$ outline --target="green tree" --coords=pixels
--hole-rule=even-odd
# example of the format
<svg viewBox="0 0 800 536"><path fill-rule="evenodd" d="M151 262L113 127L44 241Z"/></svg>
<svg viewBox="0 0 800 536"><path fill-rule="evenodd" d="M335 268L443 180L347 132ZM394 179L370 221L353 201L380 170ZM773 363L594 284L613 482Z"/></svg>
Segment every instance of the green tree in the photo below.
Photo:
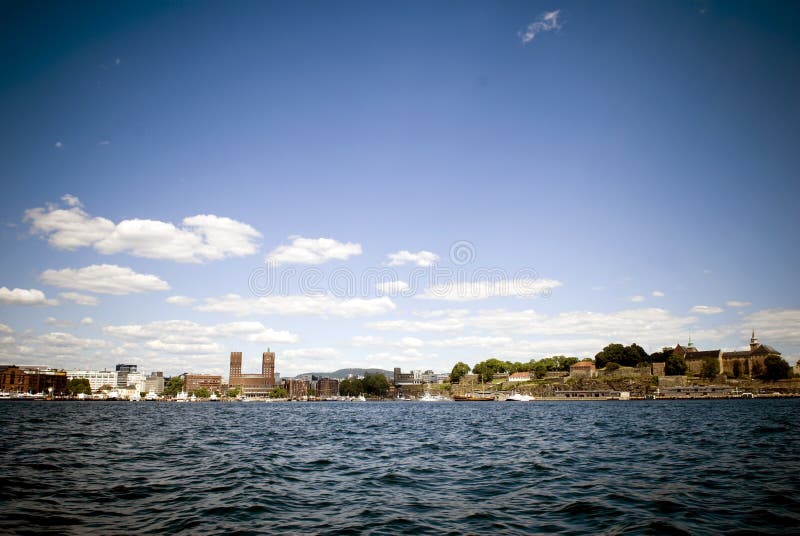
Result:
<svg viewBox="0 0 800 536"><path fill-rule="evenodd" d="M617 370L620 368L620 364L616 362L612 361L612 362L607 363L605 367L604 367L606 371L612 372Z"/></svg>
<svg viewBox="0 0 800 536"><path fill-rule="evenodd" d="M625 357L625 347L621 344L617 343L613 343L606 346L603 350L596 354L595 359L595 364L597 368L604 368L608 362L613 362L620 363L624 361Z"/></svg>
<svg viewBox="0 0 800 536"><path fill-rule="evenodd" d="M226 395L230 398L234 398L238 397L241 392L240 388L236 387L238 388L229 389Z"/></svg>
<svg viewBox="0 0 800 536"><path fill-rule="evenodd" d="M211 393L208 388L203 387L202 388L195 390L193 394L197 397L200 398L209 398L211 394Z"/></svg>
<svg viewBox="0 0 800 536"><path fill-rule="evenodd" d="M624 352L625 356L624 362L619 363L624 366L635 366L641 363L645 363L649 362L649 356L643 348L636 343L632 343L631 345L626 347Z"/></svg>
<svg viewBox="0 0 800 536"><path fill-rule="evenodd" d="M67 391L73 396L80 394L91 395L92 392L89 380L86 378L74 378L68 381L67 387Z"/></svg>
<svg viewBox="0 0 800 536"><path fill-rule="evenodd" d="M719 374L720 371L718 359L712 358L708 358L704 360L701 370L700 375L705 378L712 378Z"/></svg>
<svg viewBox="0 0 800 536"><path fill-rule="evenodd" d="M368 374L364 376L363 385L364 391L366 394L383 397L387 394L390 386L387 377L379 373L377 374Z"/></svg>
<svg viewBox="0 0 800 536"><path fill-rule="evenodd" d="M649 362L654 363L658 362L663 364L671 354L672 355L674 348L670 347L664 347L661 351L650 354L649 358Z"/></svg>
<svg viewBox="0 0 800 536"><path fill-rule="evenodd" d="M462 362L458 362L453 368L450 375L450 379L451 383L458 383L462 377L469 373L471 369L468 365Z"/></svg>
<svg viewBox="0 0 800 536"><path fill-rule="evenodd" d="M355 378L348 378L340 382L340 387L339 391L341 396L358 396L364 392L364 388L362 380Z"/></svg>
<svg viewBox="0 0 800 536"><path fill-rule="evenodd" d="M281 398L286 398L288 395L287 391L282 387L276 387L270 392L269 396L274 399Z"/></svg>
<svg viewBox="0 0 800 536"><path fill-rule="evenodd" d="M166 384L163 392L164 396L173 397L183 390L184 384L184 380L180 376L176 376L169 379Z"/></svg>
<svg viewBox="0 0 800 536"><path fill-rule="evenodd" d="M491 381L494 374L508 371L510 367L508 363L494 358L492 358L482 362L477 363L473 368L473 373L477 374L480 377L481 381L487 382Z"/></svg>
<svg viewBox="0 0 800 536"><path fill-rule="evenodd" d="M687 370L687 366L685 360L682 356L673 354L667 357L665 364L665 375L684 375Z"/></svg>
<svg viewBox="0 0 800 536"><path fill-rule="evenodd" d="M790 366L785 360L780 357L772 355L765 358L764 363L764 369L763 378L772 381L782 379L786 379L790 377Z"/></svg>

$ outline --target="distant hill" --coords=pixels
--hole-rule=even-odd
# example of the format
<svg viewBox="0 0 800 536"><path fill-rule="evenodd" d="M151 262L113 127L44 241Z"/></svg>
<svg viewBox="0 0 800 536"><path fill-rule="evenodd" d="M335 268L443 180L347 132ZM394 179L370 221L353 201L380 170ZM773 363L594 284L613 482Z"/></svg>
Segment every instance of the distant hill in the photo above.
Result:
<svg viewBox="0 0 800 536"><path fill-rule="evenodd" d="M328 378L345 379L350 376L364 376L367 374L384 374L388 379L393 379L393 371L373 368L366 369L362 368L344 368L346 369L341 369L331 372L318 372L304 373L309 374L318 378Z"/></svg>

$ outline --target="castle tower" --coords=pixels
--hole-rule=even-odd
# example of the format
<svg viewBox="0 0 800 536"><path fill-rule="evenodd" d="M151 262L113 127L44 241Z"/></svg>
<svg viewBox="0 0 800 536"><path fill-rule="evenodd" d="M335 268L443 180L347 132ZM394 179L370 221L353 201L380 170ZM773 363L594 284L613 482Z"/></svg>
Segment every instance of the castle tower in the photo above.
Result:
<svg viewBox="0 0 800 536"><path fill-rule="evenodd" d="M750 349L751 353L755 351L760 345L758 340L755 335L754 329L753 329L750 341Z"/></svg>
<svg viewBox="0 0 800 536"><path fill-rule="evenodd" d="M234 383L234 378L239 378L242 374L242 352L231 352L230 357L230 363L229 382L232 386Z"/></svg>
<svg viewBox="0 0 800 536"><path fill-rule="evenodd" d="M275 363L275 353L270 351L269 347L268 350L262 354L262 375L265 379L268 386L274 386L275 375L274 371Z"/></svg>

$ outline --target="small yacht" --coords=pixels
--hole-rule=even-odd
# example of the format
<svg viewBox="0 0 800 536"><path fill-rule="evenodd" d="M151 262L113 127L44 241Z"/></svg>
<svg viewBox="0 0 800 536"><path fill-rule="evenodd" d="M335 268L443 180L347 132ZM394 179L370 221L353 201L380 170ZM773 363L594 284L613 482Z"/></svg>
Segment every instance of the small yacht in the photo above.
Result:
<svg viewBox="0 0 800 536"><path fill-rule="evenodd" d="M525 394L515 393L506 398L506 401L519 402L526 402L533 401L535 397Z"/></svg>
<svg viewBox="0 0 800 536"><path fill-rule="evenodd" d="M160 398L159 397L155 392L151 391L147 393L145 397L145 401L156 401Z"/></svg>
<svg viewBox="0 0 800 536"><path fill-rule="evenodd" d="M424 395L417 400L423 402L441 402L449 400L441 395L432 395L427 390Z"/></svg>
<svg viewBox="0 0 800 536"><path fill-rule="evenodd" d="M219 401L219 398L216 393L212 393L209 398L209 401L215 402Z"/></svg>

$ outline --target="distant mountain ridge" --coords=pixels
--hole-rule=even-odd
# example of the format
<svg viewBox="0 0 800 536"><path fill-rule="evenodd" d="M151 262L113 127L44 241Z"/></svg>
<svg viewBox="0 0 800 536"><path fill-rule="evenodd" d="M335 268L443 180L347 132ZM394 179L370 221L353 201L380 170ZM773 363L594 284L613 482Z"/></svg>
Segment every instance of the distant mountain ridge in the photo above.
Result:
<svg viewBox="0 0 800 536"><path fill-rule="evenodd" d="M351 376L356 377L362 377L368 374L383 374L388 378L392 379L394 374L392 371L374 368L345 368L330 372L313 372L301 374L297 376L308 374L318 378L326 378L345 379Z"/></svg>

